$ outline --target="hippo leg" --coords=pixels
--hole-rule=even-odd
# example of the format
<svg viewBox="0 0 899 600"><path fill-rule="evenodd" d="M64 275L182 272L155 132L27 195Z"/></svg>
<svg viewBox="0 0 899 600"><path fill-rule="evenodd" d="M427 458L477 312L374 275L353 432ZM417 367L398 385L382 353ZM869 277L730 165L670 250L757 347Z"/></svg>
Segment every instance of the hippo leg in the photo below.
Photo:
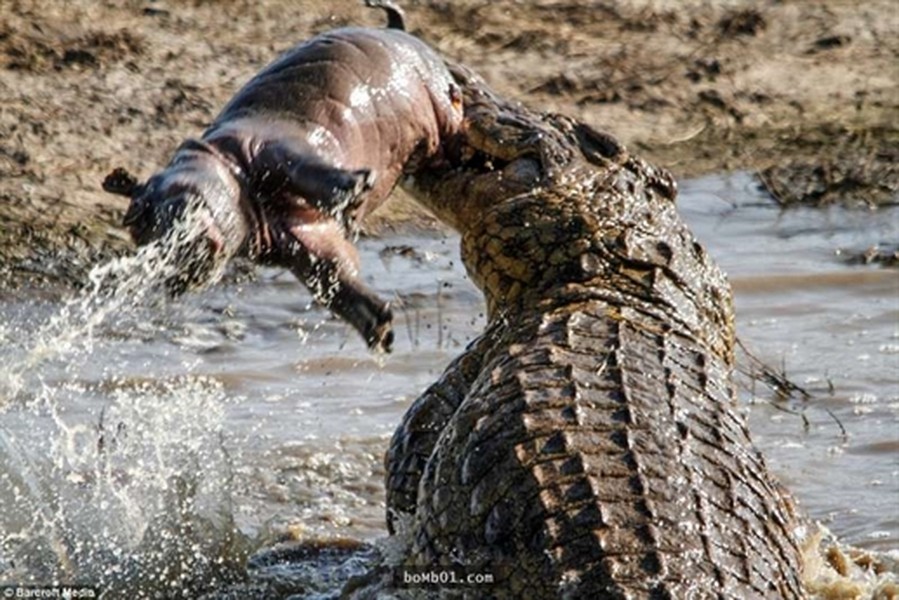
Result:
<svg viewBox="0 0 899 600"><path fill-rule="evenodd" d="M392 323L392 312L388 303L382 301L370 290L357 280L341 280L332 298L329 307L333 312L343 319L351 323L363 336L369 348L389 353L392 349L393 338Z"/></svg>
<svg viewBox="0 0 899 600"><path fill-rule="evenodd" d="M384 302L358 279L358 255L353 245L344 238L337 225L332 222L311 222L290 226L289 233L294 240L293 251L289 253L289 268L311 291L315 299L351 325L363 336L369 348L390 352L393 340L392 321L392 312L388 303Z"/></svg>
<svg viewBox="0 0 899 600"><path fill-rule="evenodd" d="M317 210L337 218L348 231L355 227L354 215L364 199L364 193L373 187L373 175L369 169L348 170L323 163L320 159L297 152L278 142L268 146L262 150L256 160L256 170L262 174L259 188L265 194L280 192L300 197Z"/></svg>

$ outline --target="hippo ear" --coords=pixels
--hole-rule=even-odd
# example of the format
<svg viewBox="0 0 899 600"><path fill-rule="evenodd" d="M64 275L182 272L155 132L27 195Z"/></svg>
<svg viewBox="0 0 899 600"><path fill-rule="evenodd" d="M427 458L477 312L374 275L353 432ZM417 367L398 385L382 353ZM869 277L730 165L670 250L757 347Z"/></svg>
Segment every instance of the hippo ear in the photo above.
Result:
<svg viewBox="0 0 899 600"><path fill-rule="evenodd" d="M121 167L117 167L110 173L105 178L102 183L102 187L106 192L127 197L132 197L139 193L143 188L138 182L137 178Z"/></svg>

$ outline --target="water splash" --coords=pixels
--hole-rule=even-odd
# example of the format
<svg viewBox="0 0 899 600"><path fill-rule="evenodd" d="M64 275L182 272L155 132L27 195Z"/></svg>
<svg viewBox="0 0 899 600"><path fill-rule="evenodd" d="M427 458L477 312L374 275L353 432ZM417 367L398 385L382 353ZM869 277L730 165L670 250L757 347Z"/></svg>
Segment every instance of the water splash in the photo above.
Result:
<svg viewBox="0 0 899 600"><path fill-rule="evenodd" d="M138 307L162 300L172 291L208 285L220 279L228 257L211 257L206 246L200 242L204 231L204 221L200 210L188 211L163 238L139 248L135 254L114 259L93 268L89 273L86 289L67 300L58 311L34 331L20 336L17 358L0 365L0 408L17 397L24 390L33 387L40 365L58 359L71 359L78 355L85 357L91 354L96 329L113 315L126 315ZM186 255L191 255L192 265L204 264L209 267L198 280L186 267Z"/></svg>
<svg viewBox="0 0 899 600"><path fill-rule="evenodd" d="M223 427L226 396L220 383L208 377L184 376L170 380L155 378L153 385L115 377L115 364L103 370L111 373L101 385L80 382L80 367L90 360L102 326L141 317L147 307L163 302L171 290L206 284L219 279L225 262L204 254L202 219L188 213L163 239L141 248L135 255L119 258L91 270L85 290L64 302L60 309L34 327L3 325L0 353L0 559L0 584L86 584L99 587L106 598L196 597L204 588L240 579L250 542L240 533L233 520L231 460ZM209 265L201 279L185 269L185 255ZM48 376L60 367L62 376Z"/></svg>
<svg viewBox="0 0 899 600"><path fill-rule="evenodd" d="M3 506L16 508L0 511L0 578L17 583L80 582L98 586L110 597L151 597L159 589L190 590L192 581L208 585L237 578L248 550L248 541L240 535L233 522L231 461L223 428L224 391L215 380L201 377L184 377L152 386L145 384L117 389L95 424L85 424L80 414L69 415L61 405L66 393L49 388L26 410L7 416L0 432L0 498Z"/></svg>

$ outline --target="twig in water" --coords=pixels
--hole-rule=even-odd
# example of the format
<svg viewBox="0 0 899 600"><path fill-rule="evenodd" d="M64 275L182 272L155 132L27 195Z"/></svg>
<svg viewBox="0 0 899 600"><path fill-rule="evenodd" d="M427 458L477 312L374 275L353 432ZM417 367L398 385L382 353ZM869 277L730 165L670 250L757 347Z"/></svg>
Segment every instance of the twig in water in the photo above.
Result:
<svg viewBox="0 0 899 600"><path fill-rule="evenodd" d="M415 309L415 337L414 346L417 347L420 345L420 335L421 319L421 315L420 311L417 306Z"/></svg>
<svg viewBox="0 0 899 600"><path fill-rule="evenodd" d="M750 360L753 366L758 369L758 376L755 372L749 373L743 373L753 379L758 379L764 382L775 391L775 392L782 400L787 400L797 394L804 400L809 400L812 396L809 392L802 387L788 379L785 372L785 366L781 366L781 372L779 373L767 365L748 350L741 340L738 337L737 344Z"/></svg>
<svg viewBox="0 0 899 600"><path fill-rule="evenodd" d="M764 363L747 349L743 343L738 337L737 342L739 347L751 361L751 372L742 371L752 382L750 392L753 397L757 397L755 390L755 381L761 381L773 389L780 402L784 402L798 394L804 402L808 402L814 396L802 387L789 380L786 375L786 368L783 364L779 373ZM784 412L802 417L804 428L808 431L810 424L803 411L796 411L783 406L777 402L769 401L772 406ZM848 432L838 416L827 406L820 407L826 412L838 427L844 440L848 438ZM835 386L831 378L826 377L829 395L833 396L835 392Z"/></svg>
<svg viewBox="0 0 899 600"><path fill-rule="evenodd" d="M804 411L798 411L785 406L781 402L774 400L765 398L761 398L756 394L755 383L761 378L755 372L749 373L743 372L750 379L750 387L738 381L737 382L738 386L749 393L751 397L767 403L774 408L778 410L801 418L803 424L803 428L806 433L810 430L810 423Z"/></svg>
<svg viewBox="0 0 899 600"><path fill-rule="evenodd" d="M844 440L848 440L848 435L847 431L842 423L835 413L828 408L824 407L825 412L832 418L839 428L842 436Z"/></svg>
<svg viewBox="0 0 899 600"><path fill-rule="evenodd" d="M105 437L104 422L106 407L104 406L101 410L98 420L97 428L97 452L99 456L103 456L105 453Z"/></svg>
<svg viewBox="0 0 899 600"><path fill-rule="evenodd" d="M768 400L769 404L777 410L796 416L798 416L801 418L803 425L803 429L807 434L810 430L810 422L807 417L804 411L799 411L791 409L776 402Z"/></svg>
<svg viewBox="0 0 899 600"><path fill-rule="evenodd" d="M438 279L437 282L436 309L437 307L437 327L438 331L437 348L442 349L443 339L442 310L441 294L443 283L442 279Z"/></svg>
<svg viewBox="0 0 899 600"><path fill-rule="evenodd" d="M837 425L841 432L844 441L848 441L848 432L836 414L825 406L824 409ZM835 394L835 385L830 377L826 377L829 394L832 398Z"/></svg>
<svg viewBox="0 0 899 600"><path fill-rule="evenodd" d="M416 346L412 330L412 326L407 305L403 300L399 293L394 293L395 301L395 305L399 307L403 315L408 338L412 347Z"/></svg>

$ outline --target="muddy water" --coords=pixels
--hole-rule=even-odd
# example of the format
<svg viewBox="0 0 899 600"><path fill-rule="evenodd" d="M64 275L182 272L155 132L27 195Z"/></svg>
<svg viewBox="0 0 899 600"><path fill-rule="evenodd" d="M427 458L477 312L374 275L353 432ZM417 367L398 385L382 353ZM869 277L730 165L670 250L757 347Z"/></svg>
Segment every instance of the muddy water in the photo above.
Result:
<svg viewBox="0 0 899 600"><path fill-rule="evenodd" d="M382 454L391 433L409 404L483 326L482 302L457 260L457 238L398 237L361 243L364 268L371 285L384 296L395 298L397 339L392 356L371 357L356 334L309 303L308 293L286 272L262 269L255 280L223 285L170 303L140 288L102 319L85 318L103 309L99 304L81 309L36 297L0 296L0 480L0 583L62 580L147 589L164 581L169 591L200 575L207 582L228 580L231 565L256 546L286 536L338 535L371 540L384 535ZM899 276L880 267L846 266L834 249L857 250L899 236L897 209L873 213L809 210L779 211L761 196L746 175L687 181L681 191L681 212L730 276L736 290L739 333L746 347L759 359L783 372L807 393L779 394L751 377L741 377L743 404L750 413L753 435L772 467L809 513L848 543L882 551L899 547Z"/></svg>

